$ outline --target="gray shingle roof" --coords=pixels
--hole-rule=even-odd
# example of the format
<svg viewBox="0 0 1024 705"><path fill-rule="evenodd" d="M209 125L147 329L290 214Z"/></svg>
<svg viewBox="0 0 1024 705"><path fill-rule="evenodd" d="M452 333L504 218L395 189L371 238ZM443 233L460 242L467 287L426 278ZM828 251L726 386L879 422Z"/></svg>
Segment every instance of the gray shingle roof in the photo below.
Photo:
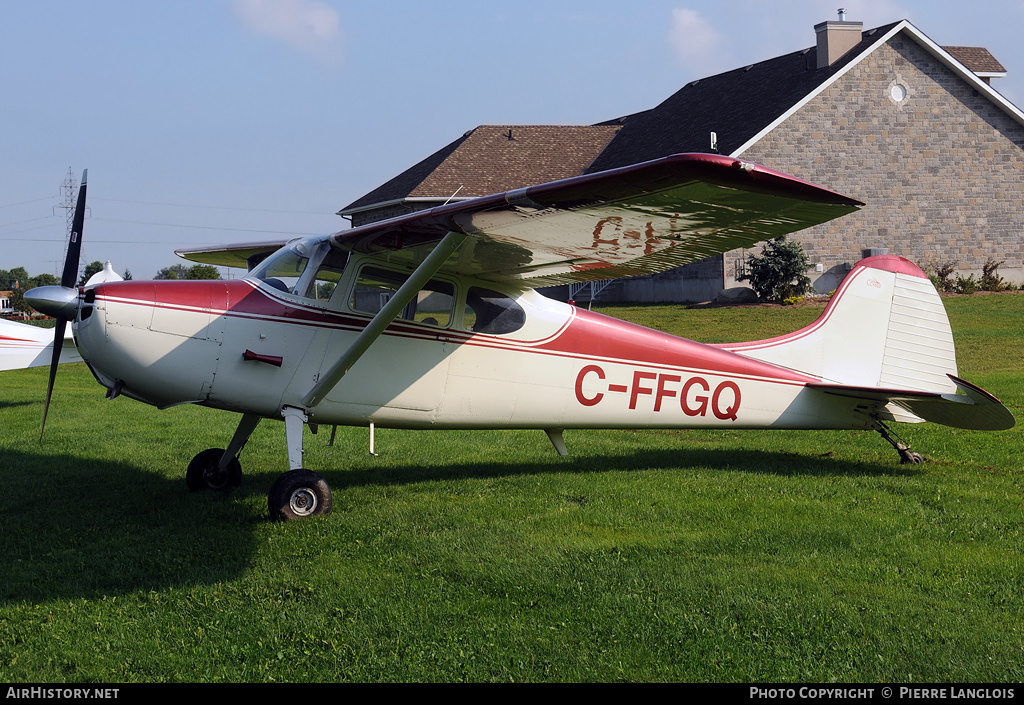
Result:
<svg viewBox="0 0 1024 705"><path fill-rule="evenodd" d="M818 69L816 46L691 82L652 109L590 126L481 126L469 132L391 180L345 207L344 214L407 198L448 198L457 192L459 197L482 196L555 180L630 165L677 153L711 151L710 132L716 132L719 152L730 155L866 53L901 22L895 22L862 32L862 41L829 67ZM944 47L945 51L975 73L998 73L1006 71L985 48L971 47Z"/></svg>
<svg viewBox="0 0 1024 705"><path fill-rule="evenodd" d="M985 47L944 46L942 48L963 64L967 68L978 74L1005 74L1006 70Z"/></svg>
<svg viewBox="0 0 1024 705"><path fill-rule="evenodd" d="M717 132L719 153L730 154L850 63L883 37L896 23L863 32L861 43L830 67L817 69L817 49L813 47L691 82L653 109L621 119L622 129L588 171L598 171L645 161L673 153L710 151L710 132Z"/></svg>
<svg viewBox="0 0 1024 705"><path fill-rule="evenodd" d="M518 188L580 175L621 128L617 125L577 126L481 126L469 132L405 172L346 207L343 213L403 198L447 198L458 192L459 197L482 196Z"/></svg>

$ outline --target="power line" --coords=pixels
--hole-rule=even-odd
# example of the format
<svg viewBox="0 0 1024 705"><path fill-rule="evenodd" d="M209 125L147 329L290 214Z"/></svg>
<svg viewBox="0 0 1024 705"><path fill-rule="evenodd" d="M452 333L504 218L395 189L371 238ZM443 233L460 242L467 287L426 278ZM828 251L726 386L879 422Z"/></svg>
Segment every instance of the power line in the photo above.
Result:
<svg viewBox="0 0 1024 705"><path fill-rule="evenodd" d="M131 200L127 199L103 198L93 198L94 201L123 203L141 205L164 206L168 207L222 210L237 212L249 212L323 216L330 215L337 215L333 212L317 211L305 211L270 209L245 208L224 206L196 205L175 203Z"/></svg>
<svg viewBox="0 0 1024 705"><path fill-rule="evenodd" d="M281 235L306 236L326 234L322 232L298 232L294 230L264 230L248 228L242 228L218 226L208 226L141 221L106 218L92 218L91 220L95 222L116 223L180 228L187 229L228 231Z"/></svg>
<svg viewBox="0 0 1024 705"><path fill-rule="evenodd" d="M8 204L0 205L0 209L13 207L44 201L48 201L52 200L52 196L45 197L39 198Z"/></svg>

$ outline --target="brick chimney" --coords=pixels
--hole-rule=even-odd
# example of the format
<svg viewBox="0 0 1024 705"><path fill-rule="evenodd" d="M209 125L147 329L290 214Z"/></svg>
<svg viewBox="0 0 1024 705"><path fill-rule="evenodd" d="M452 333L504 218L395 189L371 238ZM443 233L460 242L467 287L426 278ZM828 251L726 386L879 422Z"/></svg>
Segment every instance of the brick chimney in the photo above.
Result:
<svg viewBox="0 0 1024 705"><path fill-rule="evenodd" d="M825 68L833 64L854 47L862 40L863 23L847 21L845 8L839 8L838 13L839 17L838 21L827 21L814 26L817 39L817 69Z"/></svg>

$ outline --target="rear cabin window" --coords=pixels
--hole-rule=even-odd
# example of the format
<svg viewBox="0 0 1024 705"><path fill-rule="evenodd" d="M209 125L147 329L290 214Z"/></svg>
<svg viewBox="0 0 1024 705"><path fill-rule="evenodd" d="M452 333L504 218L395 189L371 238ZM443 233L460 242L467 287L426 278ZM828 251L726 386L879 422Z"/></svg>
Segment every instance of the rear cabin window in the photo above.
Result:
<svg viewBox="0 0 1024 705"><path fill-rule="evenodd" d="M454 286L446 281L430 280L403 310L398 318L423 324L444 327L451 325L454 308ZM350 305L353 310L376 315L393 296L407 279L406 275L375 267L369 266L361 269L350 299Z"/></svg>
<svg viewBox="0 0 1024 705"><path fill-rule="evenodd" d="M471 287L467 294L466 308L463 313L463 327L476 333L495 335L509 334L522 328L525 324L526 317L524 309L511 297L502 293L479 287Z"/></svg>

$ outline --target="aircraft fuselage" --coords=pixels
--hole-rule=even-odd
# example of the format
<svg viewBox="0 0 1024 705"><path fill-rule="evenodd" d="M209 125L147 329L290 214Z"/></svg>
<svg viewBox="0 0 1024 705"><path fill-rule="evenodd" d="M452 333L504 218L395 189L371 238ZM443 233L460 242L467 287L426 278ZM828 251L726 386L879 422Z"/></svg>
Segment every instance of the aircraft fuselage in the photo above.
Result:
<svg viewBox="0 0 1024 705"><path fill-rule="evenodd" d="M531 291L494 292L494 283L440 276L448 293L439 312L423 301L418 315L394 322L317 406L305 410L311 423L416 428L603 428L607 427L812 428L870 428L871 421L846 400L825 398L804 385L821 380L802 373L553 301ZM102 385L161 408L190 402L279 420L283 407L302 407L303 397L373 317L360 298L359 261L353 261L337 283L337 292L326 301L282 291L257 278L228 281L131 281L101 284L87 292L74 327L78 348ZM510 325L487 328L482 309L469 306L475 287L489 287L491 305L516 308ZM364 265L378 267L369 257Z"/></svg>

